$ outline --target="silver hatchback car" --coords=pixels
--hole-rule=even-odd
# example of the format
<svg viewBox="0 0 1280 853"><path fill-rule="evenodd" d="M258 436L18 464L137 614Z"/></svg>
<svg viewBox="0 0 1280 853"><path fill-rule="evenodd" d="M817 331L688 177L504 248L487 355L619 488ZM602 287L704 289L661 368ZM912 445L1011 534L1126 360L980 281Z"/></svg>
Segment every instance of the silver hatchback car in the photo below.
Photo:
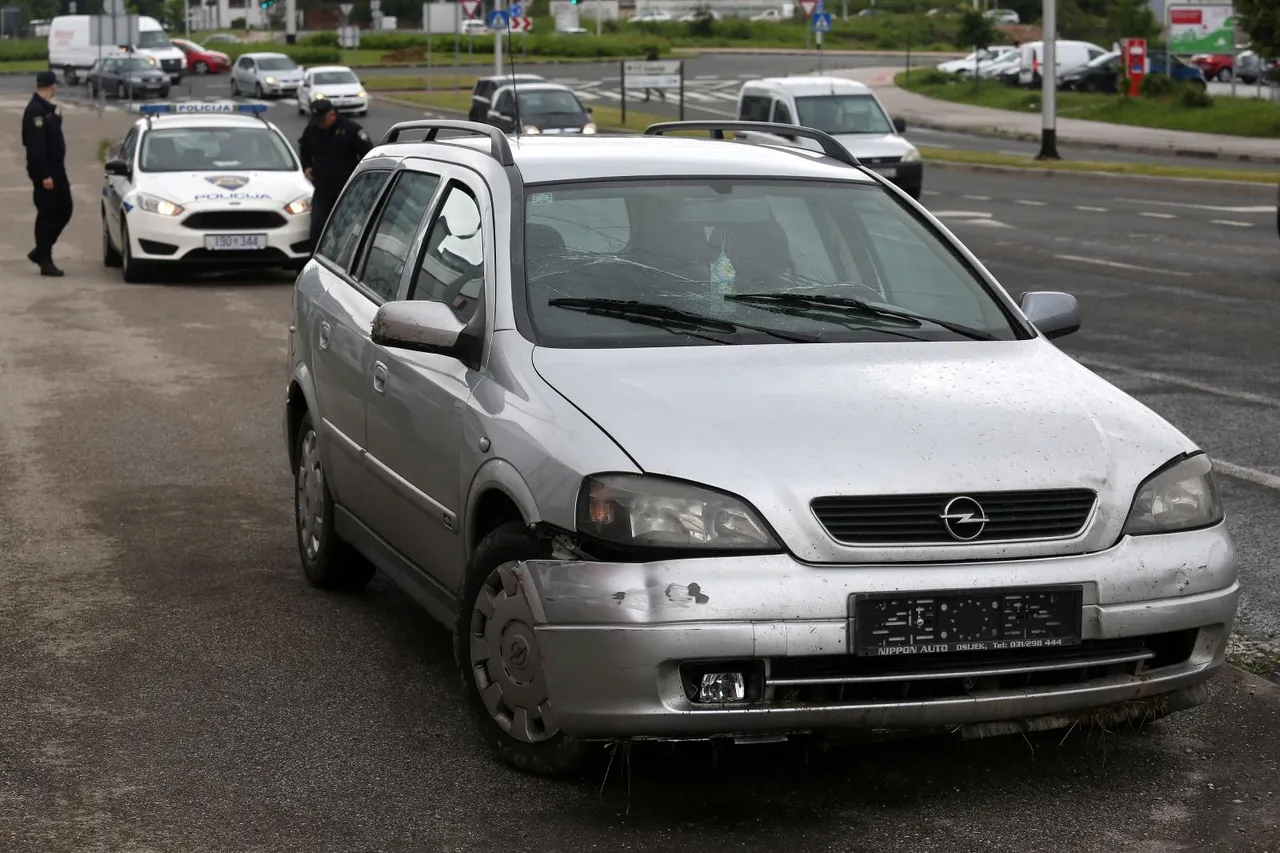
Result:
<svg viewBox="0 0 1280 853"><path fill-rule="evenodd" d="M351 177L295 289L283 423L296 482L297 539L305 576L320 588L361 588L379 568L452 631L465 695L488 742L505 761L529 773L552 774L578 769L602 740L735 738L743 741L888 730L946 730L974 736L1159 716L1200 702L1203 684L1222 663L1238 600L1236 558L1209 458L1167 422L1060 351L1049 339L1075 331L1081 319L1073 296L1033 291L1015 301L941 222L818 130L753 123L670 123L631 137L516 138L472 122L416 121L394 126ZM822 151L725 139L725 134L784 131L817 141ZM670 135L670 130L709 131L716 139Z"/></svg>

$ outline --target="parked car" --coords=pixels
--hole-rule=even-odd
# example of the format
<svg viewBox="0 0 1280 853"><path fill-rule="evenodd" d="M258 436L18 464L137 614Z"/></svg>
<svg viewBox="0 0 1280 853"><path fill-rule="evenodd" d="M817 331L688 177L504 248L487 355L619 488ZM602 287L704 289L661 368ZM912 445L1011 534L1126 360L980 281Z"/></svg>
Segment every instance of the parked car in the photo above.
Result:
<svg viewBox="0 0 1280 853"><path fill-rule="evenodd" d="M214 33L205 37L204 42L207 44L215 43L224 44L237 44L241 43L240 38L233 34L229 33Z"/></svg>
<svg viewBox="0 0 1280 853"><path fill-rule="evenodd" d="M662 10L652 10L634 16L629 19L631 23L662 23L674 21L672 14Z"/></svg>
<svg viewBox="0 0 1280 853"><path fill-rule="evenodd" d="M311 102L324 97L341 113L351 113L357 116L367 116L369 105L369 96L355 72L347 66L314 66L304 71L302 82L297 91L297 107L299 115L309 114Z"/></svg>
<svg viewBox="0 0 1280 853"><path fill-rule="evenodd" d="M589 107L584 107L571 88L560 84L540 82L506 84L494 92L492 105L484 121L508 133L535 134L594 134L597 130Z"/></svg>
<svg viewBox="0 0 1280 853"><path fill-rule="evenodd" d="M982 72L992 64L1001 62L1018 54L1018 48L1013 46L1000 46L972 52L962 58L940 62L936 69L944 73L963 75L968 75L976 72L981 76Z"/></svg>
<svg viewBox="0 0 1280 853"><path fill-rule="evenodd" d="M101 93L121 99L134 98L143 98L149 95L167 97L170 91L170 79L157 60L149 56L121 56L105 58L92 66L85 78L91 96L95 98Z"/></svg>
<svg viewBox="0 0 1280 853"><path fill-rule="evenodd" d="M906 126L904 119L892 120L872 89L863 83L847 79L810 76L794 76L747 81L740 90L737 114L738 120L795 125L815 129L833 137L860 162L899 186L917 200L922 194L923 162L918 149L904 137ZM760 135L746 132L742 138L782 143L787 138L771 134ZM791 143L812 149L817 143L797 136Z"/></svg>
<svg viewBox="0 0 1280 853"><path fill-rule="evenodd" d="M472 92L468 116L468 120L474 122L485 122L492 104L492 97L498 88L508 84L524 82L546 82L544 77L534 74L503 74L505 75L482 77L477 79Z"/></svg>
<svg viewBox="0 0 1280 853"><path fill-rule="evenodd" d="M1192 56L1191 62L1201 69L1206 79L1214 79L1224 82L1229 82L1233 75L1233 67L1235 59L1233 54L1227 53L1225 54L1199 54Z"/></svg>
<svg viewBox="0 0 1280 853"><path fill-rule="evenodd" d="M171 43L185 54L187 67L192 73L200 75L221 73L230 69L231 61L228 55L219 51L211 50L197 43L185 39L173 38Z"/></svg>
<svg viewBox="0 0 1280 853"><path fill-rule="evenodd" d="M1261 57L1251 50L1238 54L1234 68L1235 75L1242 82L1250 85L1257 84L1260 80L1267 83L1275 66L1275 58Z"/></svg>
<svg viewBox="0 0 1280 853"><path fill-rule="evenodd" d="M1109 52L1095 44L1082 41L1059 40L1055 45L1055 54L1056 74L1058 78L1067 72L1074 70ZM1018 83L1023 86L1037 87L1041 85L1041 65L1043 61L1044 42L1039 41L1025 43L1020 46L1020 59Z"/></svg>
<svg viewBox="0 0 1280 853"><path fill-rule="evenodd" d="M54 18L50 25L47 42L49 68L63 71L63 79L69 86L81 82L81 74L95 65L105 52L118 51L121 45L114 41L106 45L98 43L97 17L88 15L63 15ZM184 54L172 44L162 25L155 19L144 15L134 17L137 29L136 43L132 45L134 55L153 58L160 69L167 73L171 84L180 84L186 66Z"/></svg>
<svg viewBox="0 0 1280 853"><path fill-rule="evenodd" d="M990 9L984 15L996 25L1016 25L1020 24L1020 16L1016 11L1009 9Z"/></svg>
<svg viewBox="0 0 1280 853"><path fill-rule="evenodd" d="M290 57L281 53L243 53L235 63L231 72L231 95L251 94L257 98L295 96L303 75L302 68Z"/></svg>
<svg viewBox="0 0 1280 853"><path fill-rule="evenodd" d="M785 19L781 10L776 8L771 8L759 13L755 14L750 17L750 21L760 22L764 21L779 22Z"/></svg>
<svg viewBox="0 0 1280 853"><path fill-rule="evenodd" d="M1066 72L1059 77L1059 89L1067 91L1106 93L1118 92L1118 80L1122 77L1121 52L1113 51L1098 56L1085 65Z"/></svg>
<svg viewBox="0 0 1280 853"><path fill-rule="evenodd" d="M1174 426L1055 344L1081 326L1075 297L1041 290L1014 298L938 217L862 166L830 135L793 125L766 125L774 134L799 134L821 150L677 136L674 131L736 133L735 122L663 123L643 135L510 138L495 129L473 141L401 139L421 129L476 133L468 123L418 120L396 124L351 176L293 290L280 409L301 574L318 589L360 590L380 571L450 632L464 708L495 757L529 774L578 773L610 743L944 731L976 737L1147 722L1206 701L1204 685L1223 669L1240 597L1237 555L1210 457ZM385 595L330 614L365 621Z"/></svg>
<svg viewBox="0 0 1280 853"><path fill-rule="evenodd" d="M459 25L459 34L467 36L481 36L489 34L490 32L485 21L477 19L463 19Z"/></svg>

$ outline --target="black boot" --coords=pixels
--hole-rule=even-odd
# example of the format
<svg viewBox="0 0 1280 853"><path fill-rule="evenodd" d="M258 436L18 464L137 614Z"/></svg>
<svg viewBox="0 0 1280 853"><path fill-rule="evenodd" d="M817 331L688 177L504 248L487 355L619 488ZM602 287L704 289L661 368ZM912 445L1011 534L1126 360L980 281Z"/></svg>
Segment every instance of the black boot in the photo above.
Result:
<svg viewBox="0 0 1280 853"><path fill-rule="evenodd" d="M38 249L34 248L27 253L27 258L34 264L39 266L41 262L38 255Z"/></svg>
<svg viewBox="0 0 1280 853"><path fill-rule="evenodd" d="M61 269L54 265L52 261L48 261L40 264L40 273L42 276L57 277L61 277L65 275Z"/></svg>

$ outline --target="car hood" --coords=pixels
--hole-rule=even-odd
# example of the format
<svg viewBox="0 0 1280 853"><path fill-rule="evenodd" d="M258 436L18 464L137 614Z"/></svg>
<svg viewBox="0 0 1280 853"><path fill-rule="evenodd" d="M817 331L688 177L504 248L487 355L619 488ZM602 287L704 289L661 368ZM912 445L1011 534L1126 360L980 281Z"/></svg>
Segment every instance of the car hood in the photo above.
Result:
<svg viewBox="0 0 1280 853"><path fill-rule="evenodd" d="M325 84L317 83L312 85L312 91L317 91L322 93L327 96L347 97L359 95L363 88L359 83L337 84Z"/></svg>
<svg viewBox="0 0 1280 853"><path fill-rule="evenodd" d="M792 551L803 559L824 559L815 544L809 502L820 496L918 494L1073 488L1094 489L1101 497L1099 548L1114 543L1137 487L1152 471L1195 446L1161 418L1042 339L1025 341L635 348L591 351L537 348L532 361L542 378L607 432L643 471L705 484L746 498L774 526Z"/></svg>
<svg viewBox="0 0 1280 853"><path fill-rule="evenodd" d="M261 78L272 77L281 82L300 82L303 75L301 70L297 69L292 70L276 71L261 70L257 72Z"/></svg>
<svg viewBox="0 0 1280 853"><path fill-rule="evenodd" d="M311 194L312 186L300 172L268 172L244 170L164 173L141 173L156 180L147 180L140 189L184 206L207 203L217 206L227 202L251 202L256 207L276 202L282 207L292 201Z"/></svg>
<svg viewBox="0 0 1280 853"><path fill-rule="evenodd" d="M901 157L914 148L913 144L897 134L889 133L887 134L842 134L834 136L850 153L859 158Z"/></svg>

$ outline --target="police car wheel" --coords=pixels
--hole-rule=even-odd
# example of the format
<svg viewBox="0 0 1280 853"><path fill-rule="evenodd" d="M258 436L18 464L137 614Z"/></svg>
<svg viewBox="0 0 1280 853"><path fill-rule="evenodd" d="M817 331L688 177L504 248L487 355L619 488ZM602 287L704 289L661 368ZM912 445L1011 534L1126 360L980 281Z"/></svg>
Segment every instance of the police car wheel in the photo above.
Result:
<svg viewBox="0 0 1280 853"><path fill-rule="evenodd" d="M104 211L102 221L103 232L102 236L103 246L103 262L105 267L112 268L119 268L122 264L122 257L112 244Z"/></svg>
<svg viewBox="0 0 1280 853"><path fill-rule="evenodd" d="M146 281L150 271L146 264L135 261L132 256L131 245L127 225L122 221L121 225L122 237L122 272L123 280L127 283L142 283Z"/></svg>
<svg viewBox="0 0 1280 853"><path fill-rule="evenodd" d="M159 98L163 99L168 97L170 92L170 87L166 87L161 89L159 93Z"/></svg>

